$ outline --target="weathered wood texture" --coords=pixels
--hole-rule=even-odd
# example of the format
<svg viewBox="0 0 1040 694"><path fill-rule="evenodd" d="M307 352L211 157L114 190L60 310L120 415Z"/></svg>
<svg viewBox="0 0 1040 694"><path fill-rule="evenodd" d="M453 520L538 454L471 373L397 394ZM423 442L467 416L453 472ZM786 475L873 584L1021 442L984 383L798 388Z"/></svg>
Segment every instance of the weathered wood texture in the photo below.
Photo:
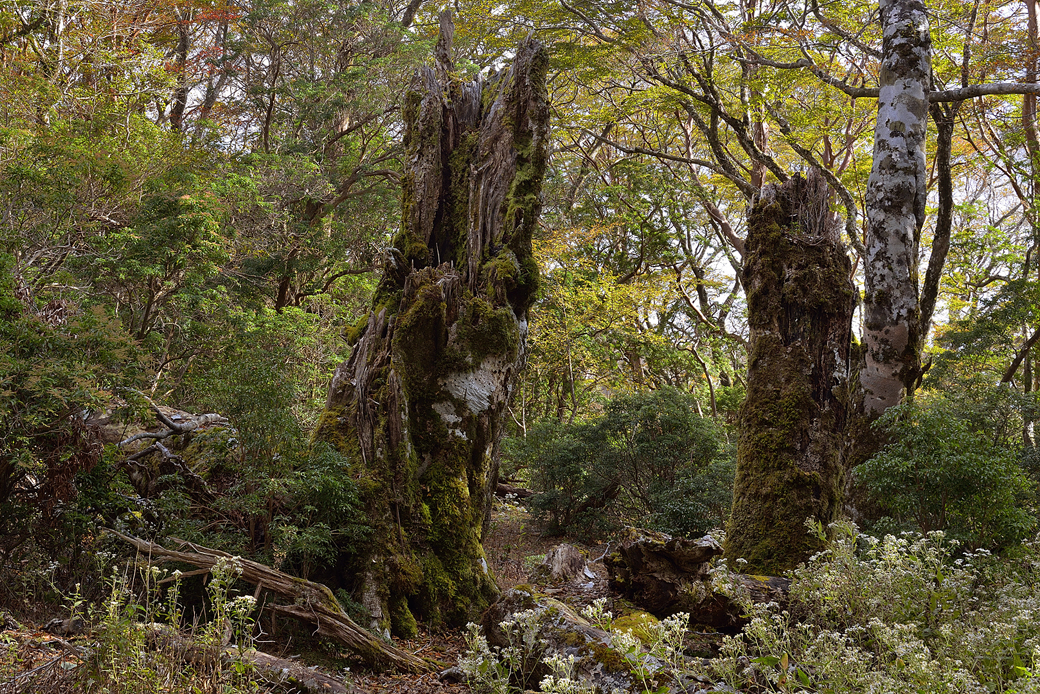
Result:
<svg viewBox="0 0 1040 694"><path fill-rule="evenodd" d="M155 648L176 656L181 660L205 667L211 666L220 661L225 667L234 667L240 663L248 665L272 684L289 685L293 690L307 694L363 694L364 690L349 686L342 681L288 659L278 657L253 649L242 649L234 646L202 644L167 625L154 623L144 625L149 643Z"/></svg>
<svg viewBox="0 0 1040 694"><path fill-rule="evenodd" d="M610 589L661 619L682 612L689 614L691 624L709 626L716 629L737 630L747 623L743 601L734 596L716 592L711 575L711 560L722 553L723 549L713 537L707 536L698 539L674 538L663 533L628 527L616 550L603 561L610 575ZM753 603L775 602L786 605L790 579L768 576L755 576L731 573L729 577L730 590Z"/></svg>
<svg viewBox="0 0 1040 694"><path fill-rule="evenodd" d="M528 310L537 287L538 270L530 249L541 208L541 187L547 159L548 113L545 82L548 59L544 46L531 37L522 43L511 66L487 79L459 82L451 58L451 19L443 16L435 66L418 71L403 106L406 124L401 229L394 241L372 307L349 360L336 370L317 436L350 456L374 531L370 540L356 555L344 558L344 581L369 612L372 628L407 636L415 632L415 615L433 622L463 623L477 617L498 592L481 548L497 480L497 454L505 411L525 352Z"/></svg>
<svg viewBox="0 0 1040 694"><path fill-rule="evenodd" d="M751 213L744 266L750 336L747 398L741 409L734 501L727 533L725 555L736 570L777 575L819 550L819 541L806 532L805 521L812 516L825 524L835 519L841 508L844 485L843 435L848 419L851 324L857 293L851 279L851 264L839 239L840 221L830 210L830 192L822 175L811 169L807 179L797 176L779 186L767 186ZM744 569L732 563L740 557L750 562Z"/></svg>
<svg viewBox="0 0 1040 694"><path fill-rule="evenodd" d="M358 625L345 614L335 597L327 586L288 575L256 562L227 554L221 551L182 541L180 550L173 550L152 542L110 530L112 534L131 544L143 555L153 562L178 561L209 570L222 560L233 559L242 570L239 578L270 592L293 601L293 605L277 605L272 602L265 605L265 609L293 617L316 626L321 634L338 641L376 668L391 668L408 672L425 672L435 668L438 664L415 656L381 640Z"/></svg>

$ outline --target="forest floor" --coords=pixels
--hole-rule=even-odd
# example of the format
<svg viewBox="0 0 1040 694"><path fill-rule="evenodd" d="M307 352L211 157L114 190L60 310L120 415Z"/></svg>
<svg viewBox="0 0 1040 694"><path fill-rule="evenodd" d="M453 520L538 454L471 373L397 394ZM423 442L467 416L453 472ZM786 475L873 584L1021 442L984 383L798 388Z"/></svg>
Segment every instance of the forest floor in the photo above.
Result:
<svg viewBox="0 0 1040 694"><path fill-rule="evenodd" d="M528 576L551 549L564 542L576 545L585 551L589 559L589 568L598 576L590 582L543 588L544 592L580 610L597 598L607 596L607 573L602 561L607 545L582 545L569 538L547 538L542 536L542 529L525 509L514 503L496 500L489 536L485 544L487 559L503 591L518 585L528 583ZM435 673L420 676L388 673L355 675L354 681L357 687L370 693L385 692L392 694L458 694L471 692L466 684L442 682ZM409 651L454 665L465 649L462 630L446 630L438 632L424 632L411 641L395 640L396 645Z"/></svg>
<svg viewBox="0 0 1040 694"><path fill-rule="evenodd" d="M18 694L22 692L67 691L68 674L80 663L75 651L75 638L60 638L46 632L42 626L52 614L45 610L39 614L19 614L17 622L0 611L0 640L4 656L0 661L0 694ZM331 675L346 677L359 692L399 694L461 694L470 692L468 685L440 680L437 673L414 675L389 672L377 673L365 669L353 658L331 645L303 635L299 638L258 645L260 649L282 657L299 658L299 663L316 664ZM552 548L565 541L576 544L566 538L546 538L534 518L519 504L496 500L490 531L485 547L488 561L503 591L520 584L528 583L528 576ZM579 610L597 598L607 596L607 572L602 562L607 545L578 545L589 557L589 567L596 575L595 579L542 589L547 593ZM462 629L432 631L422 629L416 638L405 640L395 639L395 645L406 651L454 666L465 649Z"/></svg>

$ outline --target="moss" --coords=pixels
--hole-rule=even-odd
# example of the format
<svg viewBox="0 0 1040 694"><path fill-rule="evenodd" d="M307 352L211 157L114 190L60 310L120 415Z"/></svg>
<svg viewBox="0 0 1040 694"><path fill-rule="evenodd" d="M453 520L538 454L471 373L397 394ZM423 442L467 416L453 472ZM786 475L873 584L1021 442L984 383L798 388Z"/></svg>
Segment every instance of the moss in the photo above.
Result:
<svg viewBox="0 0 1040 694"><path fill-rule="evenodd" d="M778 576L823 547L820 539L806 532L805 521L812 516L827 524L840 514L845 475L842 458L842 438L848 409L835 390L827 361L836 349L848 355L852 309L857 298L850 279L851 265L840 248L800 237L799 221L781 194L773 204L756 206L750 217L744 273L748 299L748 320L752 335L747 396L740 409L740 428L734 500L727 533L726 556L731 562L740 557L748 561L747 569Z"/></svg>
<svg viewBox="0 0 1040 694"><path fill-rule="evenodd" d="M390 624L391 633L395 636L407 639L414 638L418 633L417 623L414 616L408 606L407 599L401 595L397 595L391 598L389 606Z"/></svg>
<svg viewBox="0 0 1040 694"><path fill-rule="evenodd" d="M631 672L631 665L627 659L620 653L616 650L599 642L593 641L588 646L593 658L602 665L605 671L615 673L626 673Z"/></svg>
<svg viewBox="0 0 1040 694"><path fill-rule="evenodd" d="M617 618L613 621L612 630L616 632L620 632L631 631L633 635L645 644L649 643L652 639L652 635L649 627L660 622L655 616L643 611L637 611Z"/></svg>
<svg viewBox="0 0 1040 694"><path fill-rule="evenodd" d="M400 251L407 266L419 268L425 267L430 264L431 252L425 241L417 236L411 229L403 228L393 239L392 246ZM402 196L407 197L413 194L409 189L403 188ZM407 219L402 222L403 226L408 224Z"/></svg>
<svg viewBox="0 0 1040 694"><path fill-rule="evenodd" d="M474 366L490 355L500 355L511 361L516 358L519 345L519 332L516 320L511 309L507 307L496 308L488 301L481 297L475 297L466 303L465 312L457 325L458 337L457 344L464 345L471 358L467 361Z"/></svg>
<svg viewBox="0 0 1040 694"><path fill-rule="evenodd" d="M365 364L357 364L360 394L345 386L342 394L346 407L332 405L323 415L318 430L321 437L360 460L352 470L373 527L368 554L342 562L344 581L355 586L372 573L392 629L402 635L413 630L416 616L436 624L462 624L476 617L498 593L480 544L486 495L494 464L488 455L497 434L495 424L471 415L466 404L447 392L441 379L452 373L466 372L493 354L515 361L521 348L517 315L523 318L537 288L538 269L531 252L531 238L540 208L541 180L545 170L545 147L527 134L514 137L519 150L518 173L509 188L503 211L508 217L501 235L485 246L475 292L467 282L429 264L454 261L464 276L468 268L469 199L473 161L479 146L479 131L463 132L450 153L443 146L443 111L436 106L424 110L425 92L410 90L402 106L405 125L404 158L440 152L446 154L430 173L443 181L441 200L424 200L417 194L416 172L405 171L402 182L401 221L371 306L394 317L381 336L371 335L374 345ZM481 96L485 113L508 86L494 79ZM375 321L363 319L346 333L352 343L372 331ZM463 419L449 427L434 405L447 401ZM375 455L362 455L355 426L363 421ZM355 395L371 405L362 412L352 410ZM527 122L507 121L515 136ZM405 422L394 419L403 410ZM399 378L401 393L393 386Z"/></svg>
<svg viewBox="0 0 1040 694"><path fill-rule="evenodd" d="M233 429L221 427L215 427L192 433L183 449L178 451L188 467L204 477L225 467L234 464L233 450L235 434Z"/></svg>
<svg viewBox="0 0 1040 694"><path fill-rule="evenodd" d="M449 179L446 194L446 200L448 213L445 217L443 230L438 234L438 238L444 238L447 247L442 250L442 260L452 259L458 268L468 267L468 248L470 188L472 163L477 150L480 134L476 131L469 131L462 134L448 161Z"/></svg>
<svg viewBox="0 0 1040 694"><path fill-rule="evenodd" d="M447 341L446 309L441 290L436 284L437 274L428 268L422 275L412 280L417 286L415 297L407 307L403 306L398 318L393 347L393 358L408 396L417 396L427 388L431 377L439 371L439 360Z"/></svg>
<svg viewBox="0 0 1040 694"><path fill-rule="evenodd" d="M353 325L344 330L343 336L348 345L352 346L358 342L365 332L368 325L370 314L366 313Z"/></svg>
<svg viewBox="0 0 1040 694"><path fill-rule="evenodd" d="M321 441L330 445L339 453L352 459L358 455L359 445L352 431L351 414L350 409L342 405L332 405L325 408L320 416L312 437L312 441Z"/></svg>

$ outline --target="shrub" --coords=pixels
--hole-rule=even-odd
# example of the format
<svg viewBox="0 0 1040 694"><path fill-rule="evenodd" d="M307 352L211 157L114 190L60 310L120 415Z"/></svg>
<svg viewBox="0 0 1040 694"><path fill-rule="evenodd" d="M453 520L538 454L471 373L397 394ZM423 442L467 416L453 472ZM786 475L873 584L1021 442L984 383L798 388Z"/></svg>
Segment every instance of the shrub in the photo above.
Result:
<svg viewBox="0 0 1040 694"><path fill-rule="evenodd" d="M725 639L720 656L711 662L712 676L739 690L755 682L769 691L893 692L1035 692L1040 661L1040 622L1034 617L1040 609L1040 543L1026 543L1015 559L999 559L985 550L957 553L957 544L939 531L922 536L907 535L878 538L858 534L852 525L840 522L830 528L835 538L830 547L794 572L790 608L743 602L751 621L741 634ZM718 569L724 591L728 588L725 569Z"/></svg>
<svg viewBox="0 0 1040 694"><path fill-rule="evenodd" d="M724 524L732 496L733 459L722 434L711 420L697 416L692 398L670 387L648 393L622 396L608 403L602 415L587 422L571 424L544 423L532 429L525 439L513 439L507 449L512 464L528 468L537 494L532 500L533 507L548 523L550 532L594 536L608 532L623 523L632 523L681 535L699 534Z"/></svg>
<svg viewBox="0 0 1040 694"><path fill-rule="evenodd" d="M1036 520L1027 508L1036 486L1023 470L1020 451L975 411L947 397L935 396L922 401L890 409L880 421L892 441L881 452L854 470L855 477L864 485L869 498L881 511L881 517L875 520L876 530L895 530L912 529L923 532L941 529L971 547L1001 547L1021 541L1035 526Z"/></svg>

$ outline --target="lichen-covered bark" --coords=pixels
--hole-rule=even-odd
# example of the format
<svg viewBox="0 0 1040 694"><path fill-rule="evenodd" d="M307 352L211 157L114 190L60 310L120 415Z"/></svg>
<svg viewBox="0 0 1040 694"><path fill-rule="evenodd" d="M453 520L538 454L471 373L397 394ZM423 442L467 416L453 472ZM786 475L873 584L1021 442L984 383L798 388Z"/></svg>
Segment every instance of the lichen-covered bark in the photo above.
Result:
<svg viewBox="0 0 1040 694"><path fill-rule="evenodd" d="M843 434L848 418L848 384L852 317L856 299L849 260L839 238L840 221L829 209L829 191L821 174L813 169L806 180L796 176L780 186L767 186L751 212L743 273L748 305L750 344L747 397L741 409L734 501L725 544L726 557L732 562L741 557L750 563L740 571L777 575L818 551L820 542L806 532L805 521L811 517L828 524L840 513L844 486Z"/></svg>
<svg viewBox="0 0 1040 694"><path fill-rule="evenodd" d="M458 82L451 61L451 19L444 15L435 66L418 71L404 105L406 125L401 229L395 238L368 318L355 327L356 344L349 360L336 370L317 437L331 442L355 460L354 470L375 532L365 548L347 560L344 579L370 614L372 628L404 635L415 633L415 616L435 622L461 623L476 618L498 592L481 547L497 477L497 455L503 418L517 372L524 358L528 313L539 275L531 251L531 237L541 210L540 194L547 158L548 112L545 83L547 52L533 37L519 47L512 66L485 81Z"/></svg>
<svg viewBox="0 0 1040 694"><path fill-rule="evenodd" d="M883 59L879 76L880 88L872 170L866 193L867 232L866 236L864 330L865 362L858 378L864 394L863 407L869 418L878 416L913 390L914 383L920 374L920 347L921 337L917 272L920 231L924 221L927 190L925 147L931 73L931 41L924 0L883 0L879 1L883 32Z"/></svg>

